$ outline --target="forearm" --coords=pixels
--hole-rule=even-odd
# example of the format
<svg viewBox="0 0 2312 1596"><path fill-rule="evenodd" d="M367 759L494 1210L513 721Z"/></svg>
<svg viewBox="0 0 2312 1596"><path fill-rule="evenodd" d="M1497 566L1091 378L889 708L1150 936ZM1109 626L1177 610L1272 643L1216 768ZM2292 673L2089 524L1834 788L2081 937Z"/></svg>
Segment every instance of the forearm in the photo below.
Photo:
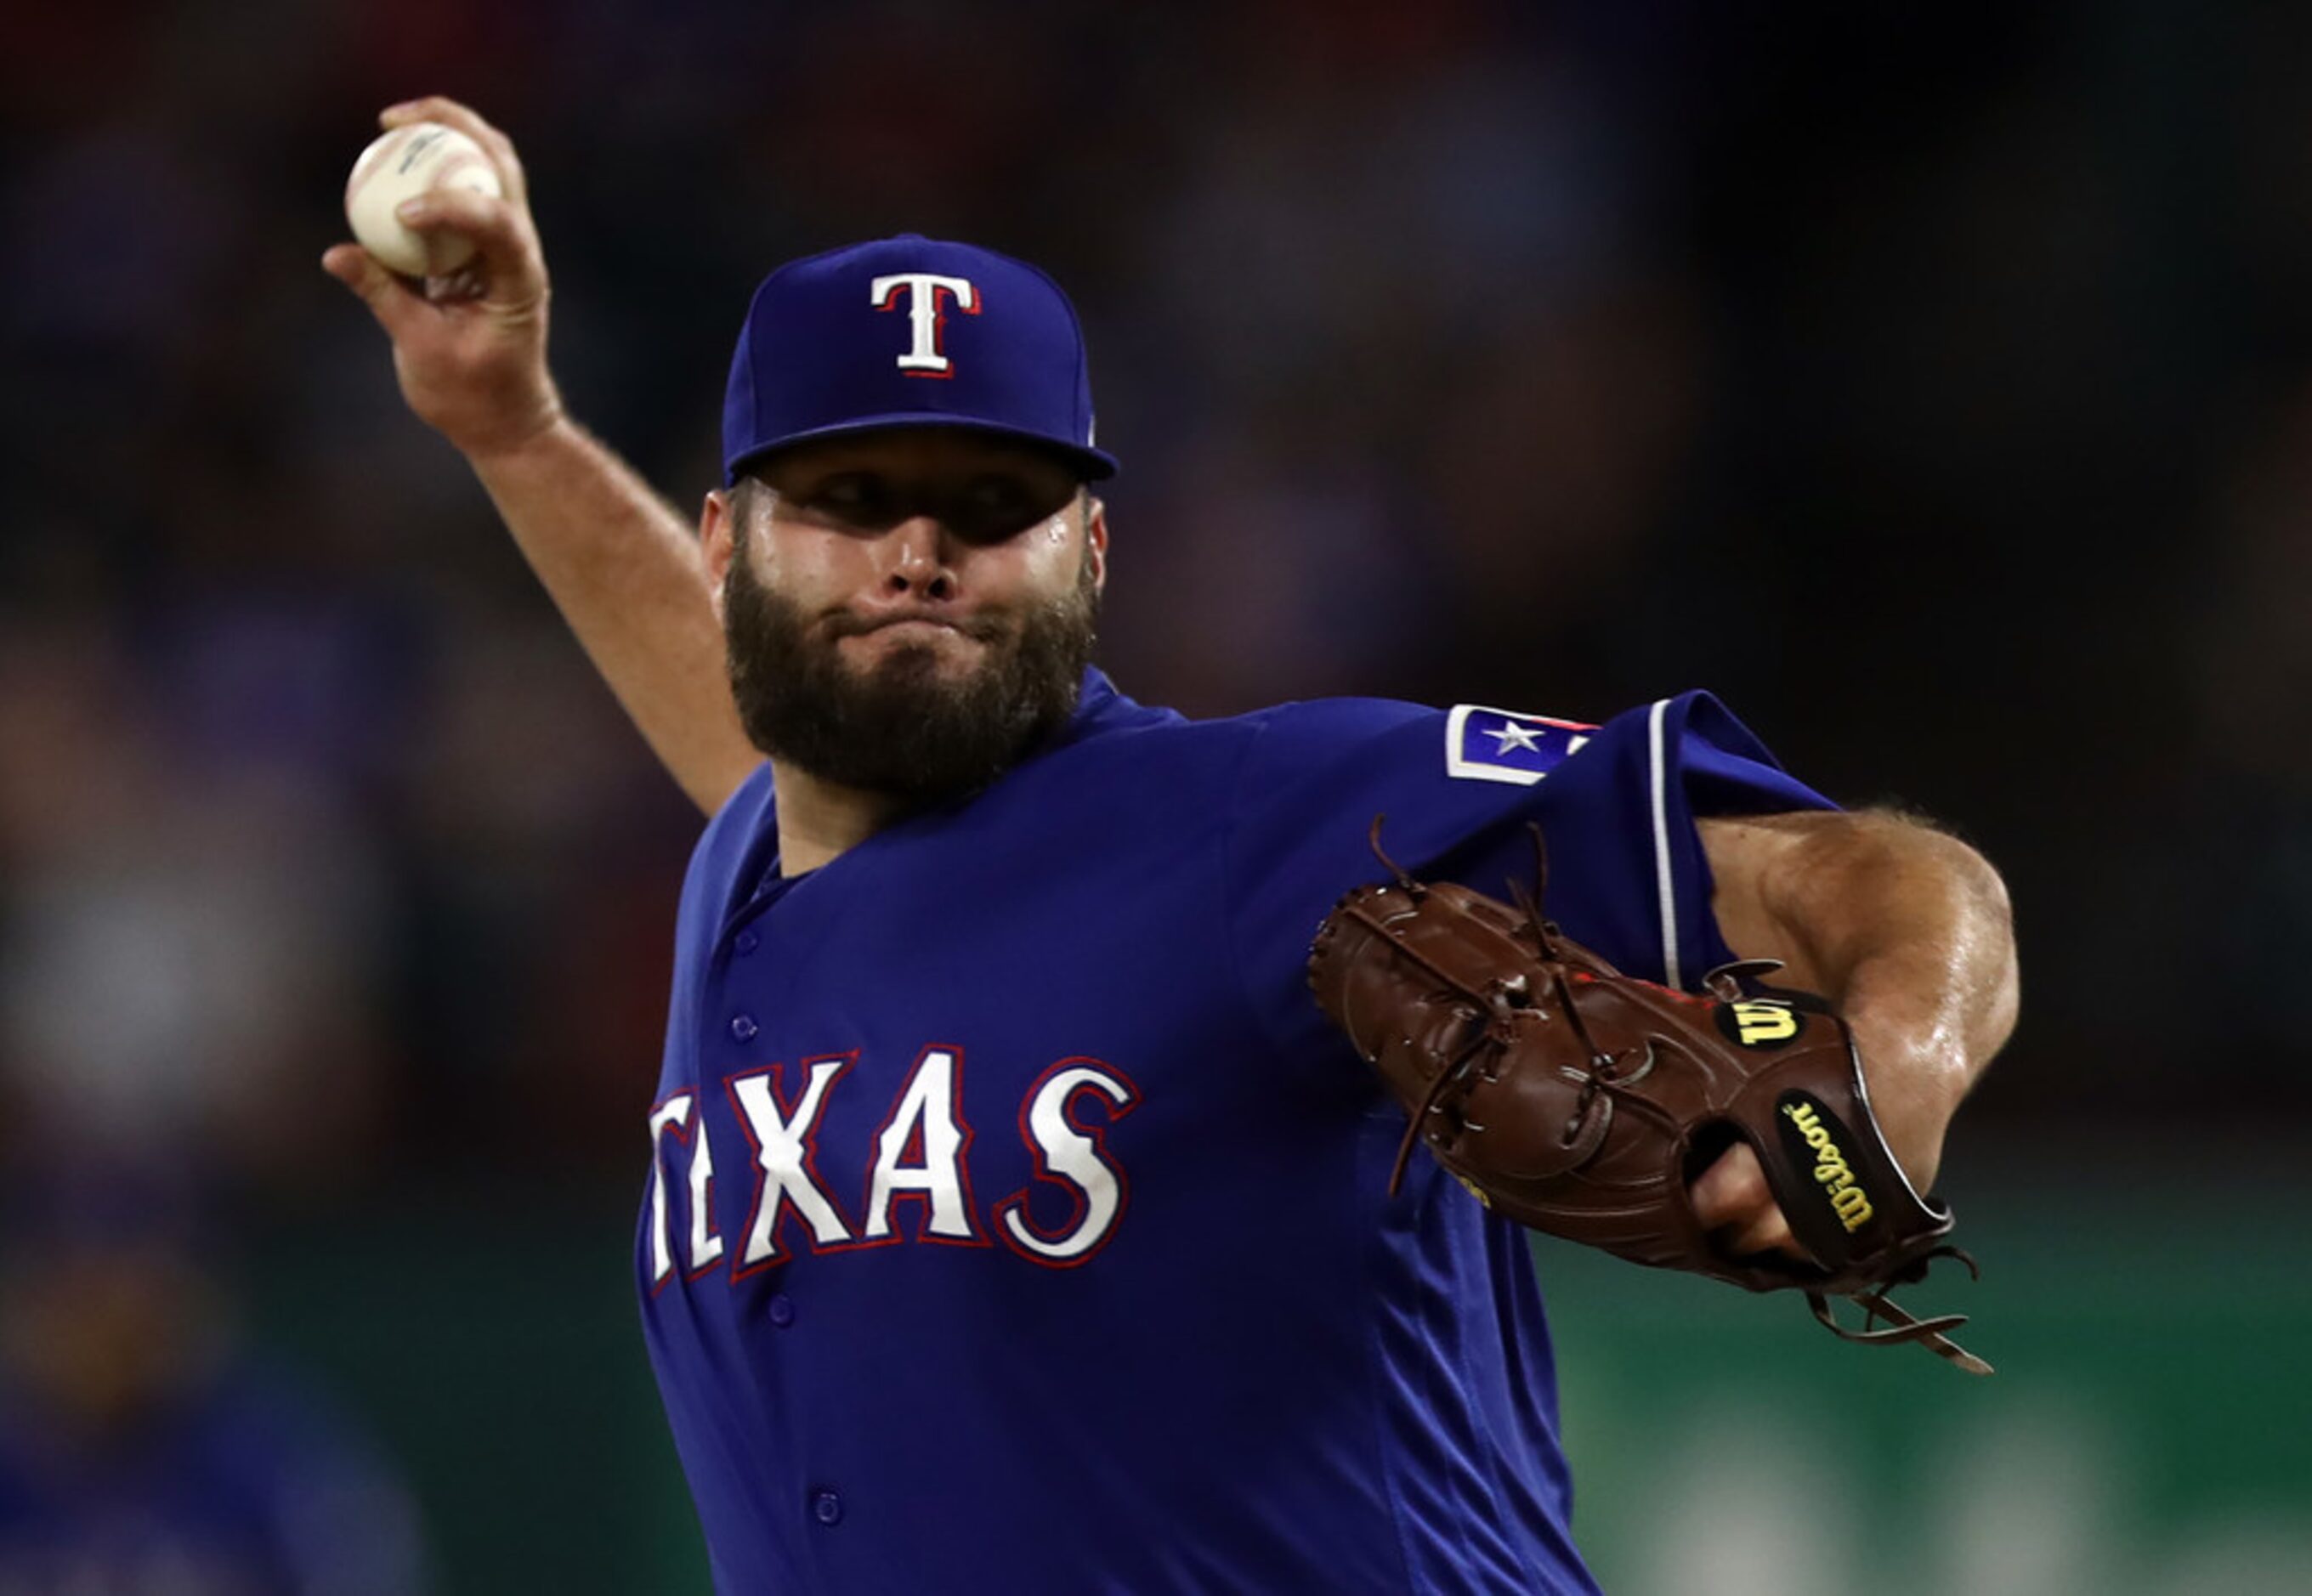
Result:
<svg viewBox="0 0 2312 1596"><path fill-rule="evenodd" d="M1907 1171L1924 1187L1940 1164L1944 1130L1962 1098L2013 1030L2019 991L2010 903L1998 874L1972 849L1950 836L1892 814L1868 812L1852 815L1777 816L1719 824L1748 832L1747 850L1765 859L1747 923L1725 924L1730 943L1746 956L1781 956L1791 965L1790 982L1822 992L1853 1026L1880 1119Z"/></svg>
<svg viewBox="0 0 2312 1596"><path fill-rule="evenodd" d="M608 448L566 418L517 448L468 457L515 540L593 663L653 750L691 798L710 814L760 761L740 728L727 685L724 641L711 599L696 536L687 522Z"/></svg>

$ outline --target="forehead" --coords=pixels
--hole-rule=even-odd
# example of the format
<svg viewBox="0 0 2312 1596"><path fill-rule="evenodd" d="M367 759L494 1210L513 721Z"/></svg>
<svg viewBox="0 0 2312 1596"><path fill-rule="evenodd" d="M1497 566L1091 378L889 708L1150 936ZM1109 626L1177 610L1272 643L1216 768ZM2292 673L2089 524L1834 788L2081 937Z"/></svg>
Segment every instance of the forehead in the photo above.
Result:
<svg viewBox="0 0 2312 1596"><path fill-rule="evenodd" d="M1004 437L954 427L898 427L809 441L779 450L757 465L751 473L774 485L810 477L863 471L914 477L958 477L1000 474L1016 475L1035 481L1073 484L1077 472L1049 451Z"/></svg>

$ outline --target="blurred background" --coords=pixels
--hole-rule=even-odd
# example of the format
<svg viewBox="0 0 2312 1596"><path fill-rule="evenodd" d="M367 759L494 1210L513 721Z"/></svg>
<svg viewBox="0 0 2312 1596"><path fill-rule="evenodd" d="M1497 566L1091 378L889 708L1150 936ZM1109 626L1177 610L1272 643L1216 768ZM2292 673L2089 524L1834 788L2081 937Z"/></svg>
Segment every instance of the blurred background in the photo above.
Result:
<svg viewBox="0 0 2312 1596"><path fill-rule="evenodd" d="M1117 541L1103 660L1129 693L1204 714L1350 691L1594 718L1690 685L1714 687L1794 769L1844 802L1905 801L1974 839L2008 874L2026 954L2023 1029L1958 1122L1943 1184L1987 1273L1918 1295L1969 1312L1997 1381L1829 1343L1797 1307L1545 1248L1586 1547L1615 1592L2177 1592L2312 1590L2312 1063L2303 976L2312 945L2312 9L2234 2L1733 7L1688 0L1189 0L1160 7L902 2L81 0L9 9L0 98L0 1590L704 1592L703 1557L626 1295L679 874L699 825L568 641L457 457L401 410L381 333L316 264L378 107L426 91L469 100L521 147L556 287L554 360L573 407L687 510L711 485L728 344L754 281L790 256L902 229L973 239L1053 269L1087 319Z"/></svg>

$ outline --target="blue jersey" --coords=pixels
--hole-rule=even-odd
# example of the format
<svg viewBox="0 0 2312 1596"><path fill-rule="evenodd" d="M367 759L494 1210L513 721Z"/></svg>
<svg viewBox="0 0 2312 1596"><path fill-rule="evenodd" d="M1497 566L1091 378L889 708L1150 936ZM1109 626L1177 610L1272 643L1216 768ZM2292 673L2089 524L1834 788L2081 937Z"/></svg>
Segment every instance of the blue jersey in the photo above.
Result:
<svg viewBox="0 0 2312 1596"><path fill-rule="evenodd" d="M896 824L812 873L782 876L767 769L734 794L698 846L683 893L665 1068L650 1120L654 1160L635 1254L649 1347L722 1592L1532 1592L1593 1590L1573 1545L1548 1333L1526 1240L1423 1157L1394 1199L1385 1190L1405 1116L1315 1006L1304 972L1311 934L1343 892L1382 875L1366 839L1376 813L1401 864L1496 893L1533 867L1528 819L1548 835L1552 917L1632 973L1687 984L1728 956L1709 911L1711 883L1693 816L1821 807L1711 697L1689 693L1591 728L1495 710L1331 700L1202 723L1125 699L1095 670L1067 731L978 797Z"/></svg>

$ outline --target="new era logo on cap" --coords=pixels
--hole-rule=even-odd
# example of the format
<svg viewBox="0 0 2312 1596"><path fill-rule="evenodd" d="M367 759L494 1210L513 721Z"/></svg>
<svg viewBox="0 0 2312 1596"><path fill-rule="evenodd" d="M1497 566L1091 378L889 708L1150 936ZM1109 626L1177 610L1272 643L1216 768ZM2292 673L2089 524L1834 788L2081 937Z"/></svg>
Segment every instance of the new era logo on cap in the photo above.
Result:
<svg viewBox="0 0 2312 1596"><path fill-rule="evenodd" d="M726 486L753 460L771 450L804 440L897 426L942 425L970 429L1049 446L1088 479L1114 475L1116 459L1096 447L1085 347L1073 308L1055 282L1031 265L974 246L903 234L791 263L766 277L753 299L733 358L722 422Z"/></svg>

